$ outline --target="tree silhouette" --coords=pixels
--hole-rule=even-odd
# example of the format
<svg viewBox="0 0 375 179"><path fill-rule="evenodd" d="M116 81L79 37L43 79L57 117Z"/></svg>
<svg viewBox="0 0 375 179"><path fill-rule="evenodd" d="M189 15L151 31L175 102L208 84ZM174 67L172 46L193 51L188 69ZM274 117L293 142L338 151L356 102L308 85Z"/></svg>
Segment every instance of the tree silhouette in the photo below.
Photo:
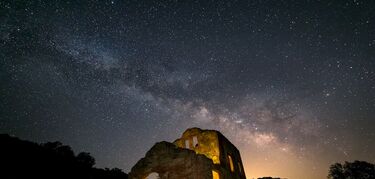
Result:
<svg viewBox="0 0 375 179"><path fill-rule="evenodd" d="M126 179L128 178L127 174L116 168L112 169L107 169L93 168L95 160L88 152L82 152L75 156L73 151L70 146L64 145L60 142L48 142L40 145L32 142L20 140L17 138L4 134L0 134L0 170L1 168L0 177L1 179L20 178L59 179L77 178L84 179Z"/></svg>
<svg viewBox="0 0 375 179"><path fill-rule="evenodd" d="M92 167L95 165L95 159L90 155L91 154L86 152L82 152L78 154L76 158L77 162L83 167L91 168Z"/></svg>
<svg viewBox="0 0 375 179"><path fill-rule="evenodd" d="M354 161L353 163L349 162L345 162L345 164L343 165L339 163L336 163L330 166L328 177L328 179L375 179L375 165L364 161Z"/></svg>
<svg viewBox="0 0 375 179"><path fill-rule="evenodd" d="M62 146L62 143L58 141L54 141L56 142L49 142L42 144L42 146L48 149L55 150L59 147Z"/></svg>
<svg viewBox="0 0 375 179"><path fill-rule="evenodd" d="M74 153L70 146L64 145L60 142L58 141L54 141L56 142L49 142L42 144L42 146L48 149L54 150L56 153L64 157L71 158L75 157L74 156Z"/></svg>
<svg viewBox="0 0 375 179"><path fill-rule="evenodd" d="M343 179L345 178L342 164L338 163L335 163L330 166L328 178L331 179Z"/></svg>

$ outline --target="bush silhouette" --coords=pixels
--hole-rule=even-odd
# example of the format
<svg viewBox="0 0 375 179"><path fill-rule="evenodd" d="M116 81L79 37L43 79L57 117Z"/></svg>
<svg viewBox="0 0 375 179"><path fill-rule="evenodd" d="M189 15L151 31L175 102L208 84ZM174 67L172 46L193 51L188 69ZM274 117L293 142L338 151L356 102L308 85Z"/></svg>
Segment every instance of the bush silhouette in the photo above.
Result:
<svg viewBox="0 0 375 179"><path fill-rule="evenodd" d="M375 179L375 165L364 161L355 161L351 163L346 161L344 165L337 163L331 165L329 170L328 179Z"/></svg>

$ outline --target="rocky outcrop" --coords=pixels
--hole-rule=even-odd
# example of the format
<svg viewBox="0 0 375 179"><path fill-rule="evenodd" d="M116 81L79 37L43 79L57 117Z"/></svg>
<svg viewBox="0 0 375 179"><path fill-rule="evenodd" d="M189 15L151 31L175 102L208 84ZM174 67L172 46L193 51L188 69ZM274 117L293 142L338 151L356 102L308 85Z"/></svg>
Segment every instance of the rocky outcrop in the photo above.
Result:
<svg viewBox="0 0 375 179"><path fill-rule="evenodd" d="M158 142L147 152L145 157L138 161L136 165L132 168L129 174L130 179L145 179L149 174L154 172L158 173L161 179L212 179L212 171L215 167L213 163L210 159L203 155L197 154L191 150L180 148L173 144L168 142Z"/></svg>

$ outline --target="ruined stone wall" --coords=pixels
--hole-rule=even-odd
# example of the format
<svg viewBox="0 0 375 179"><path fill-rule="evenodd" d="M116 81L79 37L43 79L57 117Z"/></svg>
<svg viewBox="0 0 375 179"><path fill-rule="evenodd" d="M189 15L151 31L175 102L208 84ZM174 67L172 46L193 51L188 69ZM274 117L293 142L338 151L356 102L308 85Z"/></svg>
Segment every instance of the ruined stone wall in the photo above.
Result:
<svg viewBox="0 0 375 179"><path fill-rule="evenodd" d="M159 142L152 147L147 153L146 156L139 161L137 163L131 170L129 174L129 179L145 179L149 174L154 172L158 173L161 179L212 179L212 169L215 167L212 161L203 155L197 155L194 151L180 148L171 143L165 142Z"/></svg>
<svg viewBox="0 0 375 179"><path fill-rule="evenodd" d="M207 157L213 160L214 164L220 165L218 170L222 171L221 175L229 177L235 179L245 179L246 177L243 166L240 154L237 148L224 136L220 132L213 130L204 130L197 128L190 128L184 132L181 138L176 140L174 144L181 148L187 148L185 142L187 141L189 142L188 146L190 150L194 150L196 153L205 155ZM195 147L193 137L197 137L198 141L198 145ZM231 157L232 163L232 167L229 161Z"/></svg>
<svg viewBox="0 0 375 179"><path fill-rule="evenodd" d="M204 130L197 128L191 128L184 132L181 138L177 139L173 144L168 142L161 142L157 143L147 152L145 157L138 161L129 174L130 179L145 179L149 174L154 172L158 173L161 179L246 179L239 151L235 146L218 131L210 130ZM231 166L228 157L230 154L233 166Z"/></svg>
<svg viewBox="0 0 375 179"><path fill-rule="evenodd" d="M218 133L219 144L220 148L221 155L220 156L221 165L228 171L230 171L231 178L236 179L246 179L246 177L243 166L239 150L224 136L220 133ZM232 173L231 169L228 156L231 156L233 167L233 171Z"/></svg>
<svg viewBox="0 0 375 179"><path fill-rule="evenodd" d="M193 150L198 154L202 154L211 159L212 159L213 163L216 164L220 164L220 152L217 131L209 130L202 130L198 128L192 128L187 130L186 130L181 137L174 142L174 144L181 148L186 148L185 142L189 140L189 149ZM198 144L194 146L194 142L193 138L197 136L197 140Z"/></svg>

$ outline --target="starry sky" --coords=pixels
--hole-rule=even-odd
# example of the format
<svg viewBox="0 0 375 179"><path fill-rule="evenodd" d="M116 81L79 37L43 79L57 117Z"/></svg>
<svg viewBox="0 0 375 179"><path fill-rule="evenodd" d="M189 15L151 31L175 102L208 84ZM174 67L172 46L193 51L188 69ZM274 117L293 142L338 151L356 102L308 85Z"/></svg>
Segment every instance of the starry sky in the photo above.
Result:
<svg viewBox="0 0 375 179"><path fill-rule="evenodd" d="M103 0L99 1L43 0L26 1L18 0L1 0L0 8L0 133L6 133L35 142L60 141L72 147L76 152L87 151L94 156L98 167L117 167L127 172L156 141L175 141L189 126L219 130L239 148L248 178L263 176L278 176L293 179L326 178L330 163L359 160L375 163L375 0L309 0L189 1L175 0L141 1Z"/></svg>

